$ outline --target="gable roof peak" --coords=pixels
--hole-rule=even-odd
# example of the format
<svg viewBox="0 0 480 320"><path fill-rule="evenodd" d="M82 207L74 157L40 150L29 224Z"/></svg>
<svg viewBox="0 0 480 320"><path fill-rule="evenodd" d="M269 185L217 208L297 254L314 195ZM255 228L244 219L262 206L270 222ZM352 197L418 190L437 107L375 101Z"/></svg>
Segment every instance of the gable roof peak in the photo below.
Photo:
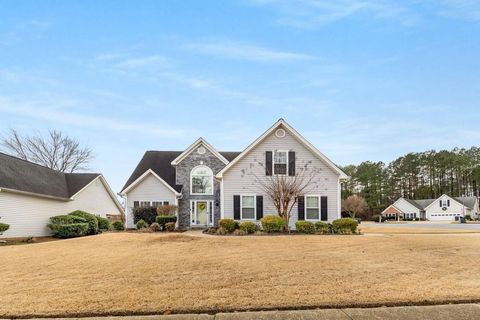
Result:
<svg viewBox="0 0 480 320"><path fill-rule="evenodd" d="M171 162L171 165L175 166L181 162L184 159L200 144L201 144L213 154L221 161L226 165L230 162L202 137L200 137L186 149L177 157Z"/></svg>
<svg viewBox="0 0 480 320"><path fill-rule="evenodd" d="M301 143L306 147L326 164L334 171L339 175L340 179L347 179L350 177L341 170L341 169L322 153L289 124L282 118L281 118L276 122L246 148L241 152L239 156L225 166L216 176L219 179L221 179L224 173L227 171L236 163L253 149L257 145L261 142L275 130L279 125L283 125L284 128L290 133Z"/></svg>

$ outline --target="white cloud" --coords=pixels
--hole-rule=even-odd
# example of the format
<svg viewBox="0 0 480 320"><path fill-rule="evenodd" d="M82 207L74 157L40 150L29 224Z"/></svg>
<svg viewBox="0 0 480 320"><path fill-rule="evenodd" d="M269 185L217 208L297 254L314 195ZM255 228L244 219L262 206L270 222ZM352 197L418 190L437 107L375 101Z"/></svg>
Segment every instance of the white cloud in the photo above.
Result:
<svg viewBox="0 0 480 320"><path fill-rule="evenodd" d="M246 3L257 6L262 6L270 8L278 13L277 23L300 28L313 28L325 25L349 18L361 15L366 15L372 20L388 20L393 21L405 26L414 26L420 21L432 16L466 20L469 21L480 21L480 2L477 0L427 0L423 1L413 0L404 1L382 0L245 0Z"/></svg>
<svg viewBox="0 0 480 320"><path fill-rule="evenodd" d="M253 44L222 40L216 41L212 40L210 41L198 42L187 45L187 48L189 48L196 52L206 54L212 55L228 59L264 62L283 62L290 61L309 60L315 58L312 56L307 54L284 51L276 50Z"/></svg>
<svg viewBox="0 0 480 320"><path fill-rule="evenodd" d="M184 129L160 127L156 124L147 121L135 122L121 120L112 116L107 117L90 115L71 111L65 111L65 109L69 109L74 105L78 107L83 103L74 99L61 99L57 98L49 102L40 100L30 99L26 101L4 96L0 96L0 113L15 115L27 118L36 119L75 126L82 128L86 127L103 130L107 129L116 131L150 135L157 137L181 137L190 134Z"/></svg>
<svg viewBox="0 0 480 320"><path fill-rule="evenodd" d="M480 21L480 2L477 0L442 0L441 3L443 3L445 7L438 9L437 13L442 16L473 21Z"/></svg>
<svg viewBox="0 0 480 320"><path fill-rule="evenodd" d="M375 19L383 19L394 20L408 26L416 24L420 16L409 8L409 7L398 2L382 0L280 0L250 0L246 2L258 6L269 6L279 13L278 23L301 28L311 28L329 24L350 17L361 14L366 14Z"/></svg>
<svg viewBox="0 0 480 320"><path fill-rule="evenodd" d="M22 41L22 39L27 37L34 38L41 38L46 31L51 28L51 23L46 21L33 19L12 26L8 31L0 33L0 45L12 45L17 42Z"/></svg>
<svg viewBox="0 0 480 320"><path fill-rule="evenodd" d="M113 66L117 68L130 69L146 68L159 67L164 67L168 65L169 59L163 56L159 55L153 55L151 56L141 57L125 59L118 62Z"/></svg>

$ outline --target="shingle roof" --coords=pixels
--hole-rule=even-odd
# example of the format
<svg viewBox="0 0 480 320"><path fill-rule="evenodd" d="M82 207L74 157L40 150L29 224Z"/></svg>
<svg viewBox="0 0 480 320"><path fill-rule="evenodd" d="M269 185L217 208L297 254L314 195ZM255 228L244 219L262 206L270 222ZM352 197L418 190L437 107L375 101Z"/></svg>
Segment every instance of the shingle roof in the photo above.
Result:
<svg viewBox="0 0 480 320"><path fill-rule="evenodd" d="M424 208L418 201L419 200L406 199L404 199L412 205L421 210L425 209Z"/></svg>
<svg viewBox="0 0 480 320"><path fill-rule="evenodd" d="M168 184L177 191L180 192L183 186L175 184L175 167L171 165L171 162L180 155L184 151L146 151L144 155L123 187L121 193L124 190L147 171L151 169ZM239 152L218 152L229 161L231 161L241 153Z"/></svg>
<svg viewBox="0 0 480 320"><path fill-rule="evenodd" d="M40 165L2 153L0 153L0 188L10 189L42 195L57 197L68 199L79 191L89 183L101 174L95 173L62 173Z"/></svg>
<svg viewBox="0 0 480 320"><path fill-rule="evenodd" d="M423 210L431 204L439 198L435 199L424 199L420 200L404 199L408 202L419 209ZM467 207L471 209L473 209L474 205L475 205L476 197L453 197L453 200L454 199Z"/></svg>
<svg viewBox="0 0 480 320"><path fill-rule="evenodd" d="M473 209L475 205L475 203L477 199L476 197L455 197L454 199L461 203L465 206L471 209Z"/></svg>

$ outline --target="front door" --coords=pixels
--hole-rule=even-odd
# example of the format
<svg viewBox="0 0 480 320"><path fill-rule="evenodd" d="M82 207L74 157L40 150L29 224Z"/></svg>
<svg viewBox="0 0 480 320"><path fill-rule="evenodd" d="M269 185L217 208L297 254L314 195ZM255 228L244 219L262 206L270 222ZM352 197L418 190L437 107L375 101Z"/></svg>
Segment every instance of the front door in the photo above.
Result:
<svg viewBox="0 0 480 320"><path fill-rule="evenodd" d="M196 220L197 218L196 224L199 225L207 225L208 216L207 213L207 202L205 201L197 201L196 204Z"/></svg>
<svg viewBox="0 0 480 320"><path fill-rule="evenodd" d="M194 200L191 204L191 218L192 226L209 226L213 225L213 201Z"/></svg>

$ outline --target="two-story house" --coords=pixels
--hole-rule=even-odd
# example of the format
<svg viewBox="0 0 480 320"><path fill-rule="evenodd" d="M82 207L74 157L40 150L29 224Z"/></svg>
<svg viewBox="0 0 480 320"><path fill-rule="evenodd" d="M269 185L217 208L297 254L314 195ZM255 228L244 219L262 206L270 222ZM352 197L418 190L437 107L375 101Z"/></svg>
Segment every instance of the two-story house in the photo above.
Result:
<svg viewBox="0 0 480 320"><path fill-rule="evenodd" d="M178 227L182 228L214 226L221 218L230 218L240 221L258 221L265 215L277 214L271 198L265 191L265 187L275 179L303 179L306 186L304 195L298 198L297 203L293 206L290 227L294 229L296 220L323 221L331 221L340 217L340 181L349 178L337 166L281 118L242 152L219 152L201 137L184 151L147 151L119 194L125 199L126 206L127 228L134 228L135 224L133 213L135 207L173 204L177 206Z"/></svg>

